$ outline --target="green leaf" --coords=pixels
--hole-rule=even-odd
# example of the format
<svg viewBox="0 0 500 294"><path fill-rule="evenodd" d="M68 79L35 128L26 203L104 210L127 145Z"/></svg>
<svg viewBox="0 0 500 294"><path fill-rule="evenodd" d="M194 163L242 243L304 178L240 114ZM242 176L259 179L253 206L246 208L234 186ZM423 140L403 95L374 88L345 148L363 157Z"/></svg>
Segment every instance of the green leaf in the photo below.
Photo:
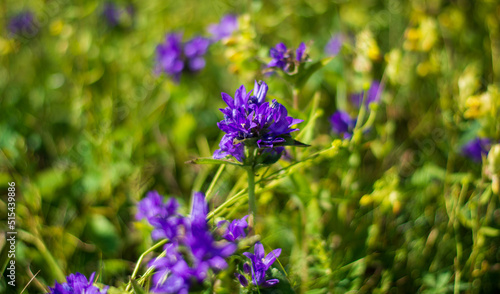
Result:
<svg viewBox="0 0 500 294"><path fill-rule="evenodd" d="M285 142L283 143L278 144L274 144L274 146L286 146L303 147L310 147L310 145L303 143L293 139L294 138L289 137L287 138L285 138Z"/></svg>
<svg viewBox="0 0 500 294"><path fill-rule="evenodd" d="M134 293L139 294L146 294L146 292L139 286L135 280L131 280L132 285L134 292Z"/></svg>
<svg viewBox="0 0 500 294"><path fill-rule="evenodd" d="M0 253L0 273L3 274L5 269L7 266L9 262L8 254L10 242L5 242Z"/></svg>
<svg viewBox="0 0 500 294"><path fill-rule="evenodd" d="M124 290L124 288L123 290L121 286L120 288L113 287L112 286L108 288L107 293L108 294L130 294L129 292Z"/></svg>
<svg viewBox="0 0 500 294"><path fill-rule="evenodd" d="M322 68L330 62L333 58L334 57L327 57L316 62L303 69L301 69L297 75L295 84L295 88L301 89L306 83L308 80L314 73Z"/></svg>
<svg viewBox="0 0 500 294"><path fill-rule="evenodd" d="M110 254L115 252L119 249L120 245L120 239L117 232L115 227L106 217L102 215L95 214L90 216L89 223L89 230L91 238L100 249L106 254Z"/></svg>
<svg viewBox="0 0 500 294"><path fill-rule="evenodd" d="M43 195L44 199L48 200L52 200L54 198L56 190L62 187L67 183L69 179L67 171L61 169L53 168L55 169L50 169L39 172L36 178L35 182L40 191L40 194Z"/></svg>
<svg viewBox="0 0 500 294"><path fill-rule="evenodd" d="M278 279L279 283L269 288L264 288L260 289L260 293L263 294L267 293L269 294L276 293L287 294L291 293L294 294L295 292L291 286L288 280L283 273L276 268L272 268L271 273L271 277L267 278L268 279ZM256 293L258 292L253 292Z"/></svg>
<svg viewBox="0 0 500 294"><path fill-rule="evenodd" d="M187 164L229 164L238 166L242 166L242 164L233 161L227 160L218 159L208 158L198 158L184 162Z"/></svg>

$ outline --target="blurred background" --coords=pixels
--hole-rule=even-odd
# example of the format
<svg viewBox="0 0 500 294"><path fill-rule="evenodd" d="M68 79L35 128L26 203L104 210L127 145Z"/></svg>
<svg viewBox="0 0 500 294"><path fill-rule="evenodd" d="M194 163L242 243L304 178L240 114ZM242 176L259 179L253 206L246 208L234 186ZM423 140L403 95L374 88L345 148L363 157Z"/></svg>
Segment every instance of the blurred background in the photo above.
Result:
<svg viewBox="0 0 500 294"><path fill-rule="evenodd" d="M16 182L17 290L21 291L36 274L24 293L39 293L72 272L99 273L102 283L118 286L127 281L140 254L152 245L149 226L134 219L136 203L153 188L168 197L176 197L187 208L193 191L206 191L219 167L184 163L196 157L211 157L223 135L216 125L223 118L221 92L232 94L242 83L250 90L255 80L263 79L269 84L268 96L285 104L293 117L304 119L296 138L312 146L306 149L290 149L289 155L266 171L268 175L284 168L278 176L261 182L257 190L260 220L258 229L267 248L284 248L280 258L296 293L494 293L500 290L500 214L498 192L491 188L491 169L462 155L461 147L475 137L487 137L496 143L500 137L499 117L500 41L500 3L496 1L326 1L215 1L15 1L8 0L0 2L0 229L7 231L7 182ZM213 43L207 52L205 68L196 74L183 73L178 83L166 74L155 74L155 50L169 32L182 32L185 40L198 35L209 37L206 28L230 12L239 16L239 27L231 39ZM263 75L262 70L270 60L269 49L282 41L291 49L305 41L311 62L328 57L323 48L334 35L342 38L341 52L312 76L301 90L298 110L291 108L292 86L279 75ZM339 109L357 117L358 109L348 97L367 88L373 80L383 81L384 90L370 126L362 138L341 141L331 130L329 116ZM245 186L244 171L227 166L215 184L211 207L216 207ZM244 198L216 216L231 219L246 215L247 205ZM11 20L29 11L31 25L16 31ZM234 294L235 280L215 291ZM7 289L5 275L0 281L0 293ZM2 252L7 248L5 240L0 237Z"/></svg>

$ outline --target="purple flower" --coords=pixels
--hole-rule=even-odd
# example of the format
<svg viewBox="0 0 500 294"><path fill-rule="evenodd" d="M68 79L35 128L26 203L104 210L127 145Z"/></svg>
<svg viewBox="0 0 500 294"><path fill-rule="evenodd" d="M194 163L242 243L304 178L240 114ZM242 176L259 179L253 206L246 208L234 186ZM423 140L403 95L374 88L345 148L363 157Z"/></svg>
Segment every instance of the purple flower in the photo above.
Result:
<svg viewBox="0 0 500 294"><path fill-rule="evenodd" d="M342 135L343 133L343 138L345 139L349 139L352 137L354 128L356 124L357 119L355 118L351 118L348 113L341 111L336 111L330 118L330 122L332 127L332 131L336 134L338 135Z"/></svg>
<svg viewBox="0 0 500 294"><path fill-rule="evenodd" d="M299 46L296 51L296 59L298 62L302 62L305 61L306 56L305 53L306 47L305 43L302 42Z"/></svg>
<svg viewBox="0 0 500 294"><path fill-rule="evenodd" d="M369 89L367 90L365 100L365 104L368 105L371 103L377 103L380 101L383 88L383 86L377 81L373 81L371 84ZM360 107L362 102L363 102L363 97L365 94L363 90L362 92L353 94L351 97L351 99L356 106Z"/></svg>
<svg viewBox="0 0 500 294"><path fill-rule="evenodd" d="M79 294L83 293L88 294L107 294L107 286L102 290L95 286L93 286L94 276L95 278L95 272L91 275L89 281L82 273L70 274L67 278L67 283L60 284L56 282L54 288L49 288L49 293L54 294Z"/></svg>
<svg viewBox="0 0 500 294"><path fill-rule="evenodd" d="M338 34L331 38L325 47L324 50L325 53L330 56L335 56L339 53L343 43L342 42L342 36Z"/></svg>
<svg viewBox="0 0 500 294"><path fill-rule="evenodd" d="M292 129L291 126L301 122L301 120L290 117L285 107L274 100L270 103L264 101L269 87L265 82L255 82L254 90L247 93L243 85L236 91L234 99L226 93L222 93L222 98L228 106L220 111L224 114L224 120L218 123L218 127L226 133L219 144L220 149L216 150L213 157L219 159L231 155L241 162L245 160L244 147L246 144L260 149L266 149L271 148L280 155L284 149L279 147L284 145L287 138L291 138L290 133L299 129Z"/></svg>
<svg viewBox="0 0 500 294"><path fill-rule="evenodd" d="M462 151L463 155L467 157L476 162L481 162L482 158L483 155L487 155L491 147L491 140L488 138L477 138L470 141L466 144L463 146Z"/></svg>
<svg viewBox="0 0 500 294"><path fill-rule="evenodd" d="M225 268L228 266L225 259L235 252L236 245L226 242L216 242L213 237L207 222L208 206L203 193L198 192L193 195L192 206L190 217L184 218L182 222L177 223L177 227L183 225L185 233L177 237L177 242L167 244L164 248L167 256L158 258L150 264L157 269L153 277L153 284L152 291L158 293L187 293L192 283L201 282L207 278L209 270L216 272ZM182 250L178 249L182 246Z"/></svg>
<svg viewBox="0 0 500 294"><path fill-rule="evenodd" d="M232 14L228 14L221 18L220 23L218 24L213 24L209 25L208 30L208 31L212 36L212 40L214 41L218 41L222 39L226 38L232 35L233 32L238 29L238 23L237 16Z"/></svg>
<svg viewBox="0 0 500 294"><path fill-rule="evenodd" d="M124 8L119 6L116 3L112 2L106 2L103 7L103 9L102 14L107 23L110 27L115 27L120 24L120 19L125 12L130 18L132 18L135 12L134 7L131 3Z"/></svg>
<svg viewBox="0 0 500 294"><path fill-rule="evenodd" d="M109 26L113 27L117 25L118 25L121 12L120 10L115 3L111 2L108 2L104 4L103 13L103 15L107 22Z"/></svg>
<svg viewBox="0 0 500 294"><path fill-rule="evenodd" d="M150 191L144 199L138 203L138 211L136 215L136 220L146 219L154 228L152 234L152 238L156 240L164 238L175 239L178 234L178 227L183 223L183 219L176 213L179 205L175 198L170 198L165 204L163 201L161 196L155 191Z"/></svg>
<svg viewBox="0 0 500 294"><path fill-rule="evenodd" d="M12 35L30 36L34 36L38 31L37 23L36 23L34 14L29 11L23 11L11 18L8 25L8 29Z"/></svg>
<svg viewBox="0 0 500 294"><path fill-rule="evenodd" d="M299 65L307 60L306 47L305 43L301 43L295 52L291 49L288 49L285 44L279 42L275 47L270 49L270 55L272 59L267 66L269 68L279 68L285 72L289 74L293 74L297 72Z"/></svg>
<svg viewBox="0 0 500 294"><path fill-rule="evenodd" d="M156 49L157 65L156 73L164 72L172 76L175 80L179 80L181 73L184 68L184 62L182 56L182 34L167 34L165 43L158 45Z"/></svg>
<svg viewBox="0 0 500 294"><path fill-rule="evenodd" d="M224 225L229 223L228 227L227 228L223 234L222 237L229 241L233 242L237 240L237 239L241 237L242 238L246 237L246 232L244 230L248 228L248 224L246 220L248 217L248 215L241 219L237 219L233 220L230 224L228 221L221 221L218 223L218 227L220 227Z"/></svg>
<svg viewBox="0 0 500 294"><path fill-rule="evenodd" d="M153 283L152 292L157 293L176 293L187 294L189 289L191 274L191 270L181 254L178 251L176 244L167 244L164 246L165 256L166 257L158 258L150 263L150 266L154 266L157 270L153 276Z"/></svg>
<svg viewBox="0 0 500 294"><path fill-rule="evenodd" d="M188 67L190 71L195 72L200 70L205 67L205 61L203 57L206 53L208 49L209 44L210 44L209 40L201 37L195 37L189 41L185 43L184 48L184 54L187 60Z"/></svg>
<svg viewBox="0 0 500 294"><path fill-rule="evenodd" d="M275 249L265 256L264 246L259 242L256 242L254 249L254 254L247 252L242 254L251 260L251 268L247 264L243 269L247 274L249 270L251 273L253 283L258 286L269 287L279 283L279 279L274 279L266 280L265 276L267 271L281 253L281 249ZM242 285L245 286L242 282L246 282L246 278L242 278L238 277Z"/></svg>
<svg viewBox="0 0 500 294"><path fill-rule="evenodd" d="M210 268L217 271L226 268L227 264L225 258L229 257L236 250L236 246L232 243L218 244L214 239L209 229L206 218L208 211L208 206L203 193L198 192L193 195L193 201L191 213L191 225L186 235L185 244L190 248L193 258L193 275L201 282L206 278L207 272Z"/></svg>
<svg viewBox="0 0 500 294"><path fill-rule="evenodd" d="M172 76L175 81L179 81L182 71L197 72L205 67L205 61L203 57L206 53L210 43L208 39L201 37L195 37L183 44L182 41L182 34L178 33L167 34L165 43L158 45L156 49L156 73L164 72L169 75Z"/></svg>

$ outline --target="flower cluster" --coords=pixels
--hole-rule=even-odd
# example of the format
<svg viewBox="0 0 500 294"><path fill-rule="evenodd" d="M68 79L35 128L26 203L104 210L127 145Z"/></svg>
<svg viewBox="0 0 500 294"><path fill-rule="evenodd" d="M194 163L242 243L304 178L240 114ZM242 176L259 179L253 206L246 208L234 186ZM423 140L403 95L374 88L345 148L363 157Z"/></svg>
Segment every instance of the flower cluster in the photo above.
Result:
<svg viewBox="0 0 500 294"><path fill-rule="evenodd" d="M35 35L38 31L38 29L34 14L29 11L25 11L19 13L10 19L8 26L9 32L13 35L22 35L22 36L26 35L31 36Z"/></svg>
<svg viewBox="0 0 500 294"><path fill-rule="evenodd" d="M470 159L476 162L481 162L483 154L485 157L488 153L491 147L491 140L488 138L475 138L463 146L462 151L463 154Z"/></svg>
<svg viewBox="0 0 500 294"><path fill-rule="evenodd" d="M163 247L167 255L151 262L150 266L154 266L157 270L153 277L153 284L152 291L159 293L188 293L189 287L194 283L201 283L208 277L210 269L215 272L224 269L228 266L225 259L235 252L237 246L231 242L217 242L212 234L207 222L208 207L204 194L199 192L194 194L190 217L185 217L177 213L178 204L174 199L170 199L166 203L161 200L161 196L156 192L150 192L138 205L137 219L147 219L154 228L153 238L168 238L170 242ZM248 226L245 219L233 221L224 235L226 239L233 241L246 235L245 230Z"/></svg>
<svg viewBox="0 0 500 294"><path fill-rule="evenodd" d="M290 132L299 130L292 128L292 126L303 121L289 116L286 108L275 100L271 103L265 102L268 86L265 82L255 82L254 90L247 93L243 85L236 91L234 99L226 93L222 93L222 98L228 106L220 111L224 114L224 119L218 123L218 127L226 133L219 144L220 149L216 150L214 154L214 158L219 159L231 155L242 163L246 157L245 152L245 145L260 149L263 152L279 156L284 150L283 146L285 145L287 138L291 138Z"/></svg>
<svg viewBox="0 0 500 294"><path fill-rule="evenodd" d="M341 111L337 111L330 117L330 121L332 128L332 130L335 134L343 136L344 139L349 139L352 137L354 129L356 125L357 119L350 116L347 112Z"/></svg>
<svg viewBox="0 0 500 294"><path fill-rule="evenodd" d="M95 273L93 273L88 280L84 275L80 273L70 274L67 278L67 283L60 284L56 282L54 288L49 288L49 293L54 294L79 294L83 293L88 294L106 294L108 287L106 287L102 290L95 286L93 284Z"/></svg>
<svg viewBox="0 0 500 294"><path fill-rule="evenodd" d="M210 42L208 39L198 36L182 44L182 34L178 33L167 34L165 42L157 46L156 51L156 59L157 63L155 73L159 73L163 72L173 77L174 80L178 81L183 71L191 72L192 73L197 72L205 67L205 61L204 56L208 49Z"/></svg>
<svg viewBox="0 0 500 294"><path fill-rule="evenodd" d="M269 287L279 283L279 279L266 279L266 272L280 255L281 253L281 249L276 249L265 255L264 246L259 242L255 244L254 250L254 254L247 252L243 253L251 262L251 266L246 263L243 266L243 272L248 275L252 274L251 275L252 280L254 285L259 286L265 287ZM245 275L239 274L237 273L236 275L241 285L244 287L248 286L248 281Z"/></svg>
<svg viewBox="0 0 500 294"><path fill-rule="evenodd" d="M216 24L209 25L208 30L208 31L212 36L212 40L214 41L218 41L226 38L231 36L238 28L238 21L237 16L232 14L228 14L221 18L220 23Z"/></svg>
<svg viewBox="0 0 500 294"><path fill-rule="evenodd" d="M301 43L294 53L293 49L288 49L285 44L279 42L275 47L270 49L270 55L272 59L267 66L269 68L278 68L289 74L294 74L298 72L299 65L304 62L307 61L308 57L306 53L306 47L305 43Z"/></svg>

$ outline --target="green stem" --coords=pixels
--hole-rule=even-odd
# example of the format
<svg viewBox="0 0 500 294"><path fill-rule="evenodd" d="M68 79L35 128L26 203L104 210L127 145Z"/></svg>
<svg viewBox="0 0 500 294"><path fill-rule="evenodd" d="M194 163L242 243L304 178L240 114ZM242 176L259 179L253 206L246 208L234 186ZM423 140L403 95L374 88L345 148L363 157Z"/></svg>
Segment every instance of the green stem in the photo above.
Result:
<svg viewBox="0 0 500 294"><path fill-rule="evenodd" d="M299 93L300 89L294 87L292 93L293 91L293 107L294 109L298 109L299 97Z"/></svg>
<svg viewBox="0 0 500 294"><path fill-rule="evenodd" d="M168 240L169 239L165 239L157 243L153 246L144 252L139 258L137 262L129 282L126 288L126 291L129 291L132 285L132 281L135 277L142 262L145 256L149 253L155 250L159 247L165 244Z"/></svg>
<svg viewBox="0 0 500 294"><path fill-rule="evenodd" d="M247 170L248 180L248 188L249 208L251 214L252 214L254 220L254 224L256 221L256 215L257 207L256 209L255 189L255 177L254 168L252 167L247 167L246 170Z"/></svg>
<svg viewBox="0 0 500 294"><path fill-rule="evenodd" d="M41 254L47 264L49 270L56 278L60 283L66 280L65 276L62 271L55 259L46 247L42 240L36 236L30 233L23 230L19 230L18 233L20 239L35 246Z"/></svg>
<svg viewBox="0 0 500 294"><path fill-rule="evenodd" d="M222 164L217 171L215 176L212 181L206 193L206 199L207 201L210 200L212 192L213 188L214 190L215 185L223 171L226 165L224 164Z"/></svg>

